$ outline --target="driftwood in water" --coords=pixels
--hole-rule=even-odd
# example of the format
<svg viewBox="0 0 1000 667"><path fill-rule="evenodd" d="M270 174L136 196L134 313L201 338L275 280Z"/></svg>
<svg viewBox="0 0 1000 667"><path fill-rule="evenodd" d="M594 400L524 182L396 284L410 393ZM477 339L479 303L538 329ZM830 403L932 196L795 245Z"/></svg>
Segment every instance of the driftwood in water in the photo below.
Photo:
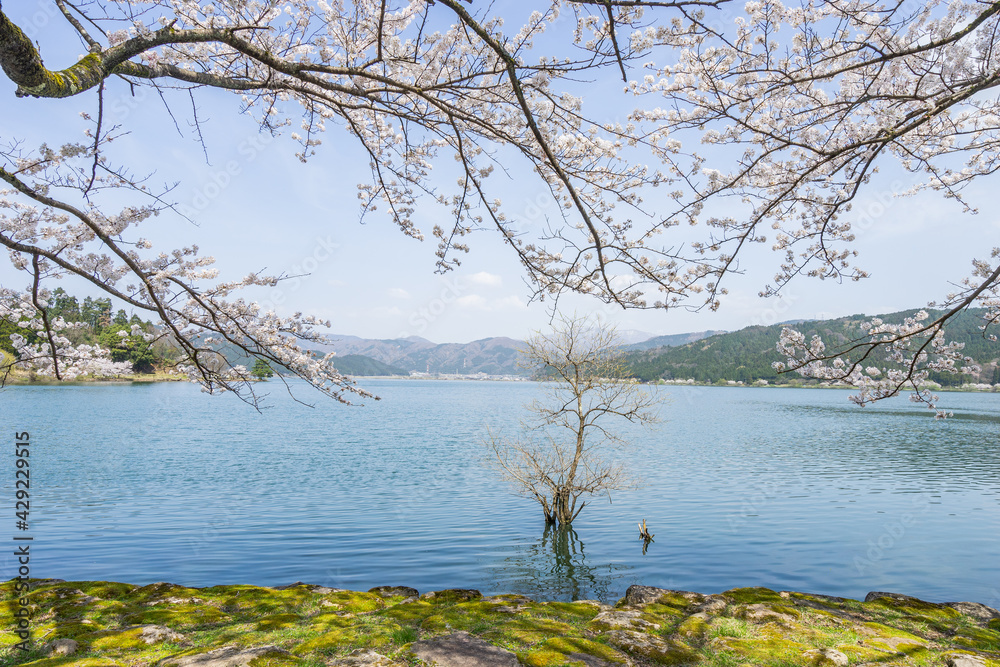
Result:
<svg viewBox="0 0 1000 667"><path fill-rule="evenodd" d="M654 535L650 533L646 525L645 518L639 525L640 537L646 542L652 542Z"/></svg>

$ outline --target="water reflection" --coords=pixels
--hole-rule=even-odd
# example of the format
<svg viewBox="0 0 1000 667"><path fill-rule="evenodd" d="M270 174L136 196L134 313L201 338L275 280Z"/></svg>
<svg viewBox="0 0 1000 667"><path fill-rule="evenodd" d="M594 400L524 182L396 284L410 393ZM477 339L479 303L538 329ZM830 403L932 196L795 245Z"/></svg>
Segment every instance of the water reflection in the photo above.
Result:
<svg viewBox="0 0 1000 667"><path fill-rule="evenodd" d="M621 586L617 582L633 568L623 563L600 563L587 558L584 544L577 532L570 527L546 525L541 537L534 541L515 544L510 553L488 569L488 575L493 582L492 588L525 594L537 599L569 600L590 599L609 600Z"/></svg>

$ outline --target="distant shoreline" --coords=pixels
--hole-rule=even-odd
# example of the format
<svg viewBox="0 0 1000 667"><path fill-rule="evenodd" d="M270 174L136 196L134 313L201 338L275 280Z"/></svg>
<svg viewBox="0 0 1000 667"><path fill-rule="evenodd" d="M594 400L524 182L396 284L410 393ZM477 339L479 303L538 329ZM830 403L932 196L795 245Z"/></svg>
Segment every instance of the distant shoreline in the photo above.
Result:
<svg viewBox="0 0 1000 667"><path fill-rule="evenodd" d="M3 387L19 386L31 387L38 386L78 386L132 384L150 384L164 382L188 382L187 378L180 375L157 373L145 376L121 376L110 378L89 378L69 380L41 379L31 380L23 376L9 377ZM716 388L793 389L846 390L855 391L855 387L841 385L801 384L797 383L760 385L755 383L729 384L698 382L666 381L642 383L651 386ZM499 377L411 376L387 375L371 376L350 376L356 383L361 384L368 380L431 381L452 382L456 381L477 382L543 382L514 376ZM989 394L1000 393L1000 389L982 389L966 387L937 387L930 390L936 392ZM900 391L909 393L913 391L910 387Z"/></svg>

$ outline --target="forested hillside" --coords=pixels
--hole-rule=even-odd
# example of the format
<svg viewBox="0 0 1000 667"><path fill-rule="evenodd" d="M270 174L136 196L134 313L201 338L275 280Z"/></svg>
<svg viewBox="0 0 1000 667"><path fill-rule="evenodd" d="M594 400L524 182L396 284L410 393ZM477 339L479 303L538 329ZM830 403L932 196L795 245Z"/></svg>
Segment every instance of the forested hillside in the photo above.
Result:
<svg viewBox="0 0 1000 667"><path fill-rule="evenodd" d="M387 364L363 355L344 355L335 358L334 364L338 371L348 376L409 376L408 371L399 367Z"/></svg>
<svg viewBox="0 0 1000 667"><path fill-rule="evenodd" d="M148 321L144 321L134 314L130 316L123 310L113 311L111 298L94 299L87 297L81 302L74 296L69 295L61 288L55 288L46 314L51 319L62 318L67 322L81 323L85 326L67 331L65 335L75 344L97 345L110 351L114 362L132 362L133 372L144 373L153 372L157 366L171 364L176 354L176 348L166 340L147 341L143 334L155 333L154 326ZM16 334L23 336L30 342L36 342L36 333L8 320L0 319L0 349L12 356L17 356L9 335ZM139 333L133 333L132 328L135 324L139 326Z"/></svg>
<svg viewBox="0 0 1000 667"><path fill-rule="evenodd" d="M686 345L626 353L626 359L635 377L645 381L664 379L692 379L697 382L738 381L749 383L762 379L770 382L802 379L797 374L779 374L771 367L774 362L784 360L775 349L783 324L770 326L753 326L734 332L712 336ZM946 330L947 339L965 343L965 353L974 358L984 369L978 378L937 373L931 375L931 379L946 386L972 382L999 383L1000 379L996 364L1000 351L1000 346L984 337L980 328L984 310L964 311L951 320ZM864 336L860 325L872 318L863 314L840 318L798 323L793 326L808 337L819 334L828 345L839 345ZM898 322L915 313L916 309L879 316L886 322ZM931 317L937 317L942 312L929 310Z"/></svg>

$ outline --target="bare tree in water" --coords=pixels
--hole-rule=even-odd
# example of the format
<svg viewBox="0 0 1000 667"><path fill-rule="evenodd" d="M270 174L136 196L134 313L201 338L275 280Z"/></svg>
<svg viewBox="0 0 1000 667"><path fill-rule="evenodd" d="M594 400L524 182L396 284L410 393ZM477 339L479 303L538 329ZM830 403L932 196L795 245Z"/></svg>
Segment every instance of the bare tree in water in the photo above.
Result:
<svg viewBox="0 0 1000 667"><path fill-rule="evenodd" d="M506 437L491 430L486 438L499 470L518 492L539 501L547 524L569 525L588 503L590 496L634 486L635 480L623 462L613 455L628 443L613 431L613 426L628 423L651 426L658 421L656 408L660 402L655 392L630 378L620 356L621 342L613 327L588 317L561 318L550 334L535 333L526 343L523 351L526 365L533 367L542 378L550 380L545 397L526 406L532 416L522 423L522 434L515 438Z"/></svg>

